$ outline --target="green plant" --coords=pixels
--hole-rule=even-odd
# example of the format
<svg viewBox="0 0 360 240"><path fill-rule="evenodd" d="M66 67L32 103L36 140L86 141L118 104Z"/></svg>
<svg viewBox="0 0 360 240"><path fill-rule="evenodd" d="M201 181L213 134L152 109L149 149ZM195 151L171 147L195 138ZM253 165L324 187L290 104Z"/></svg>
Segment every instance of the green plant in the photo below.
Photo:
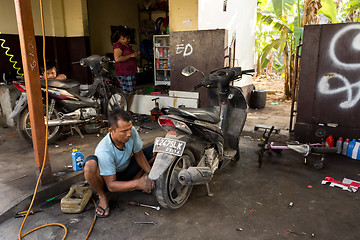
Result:
<svg viewBox="0 0 360 240"><path fill-rule="evenodd" d="M303 1L297 0L273 0L271 1L264 1L258 2L257 23L258 29L257 42L258 40L257 46L264 46L261 50L257 52L258 59L257 60L258 68L265 68L269 61L269 56L283 56L283 67L279 66L279 59L276 60L278 69L283 69L284 73L285 84L284 89L286 98L291 98L292 80L294 76L294 63L296 51L296 46L299 42L299 40L303 33L303 29L301 25L302 14L300 6L303 6ZM266 25L271 27L272 34L267 36L264 43L261 36L263 33L259 27L264 25Z"/></svg>

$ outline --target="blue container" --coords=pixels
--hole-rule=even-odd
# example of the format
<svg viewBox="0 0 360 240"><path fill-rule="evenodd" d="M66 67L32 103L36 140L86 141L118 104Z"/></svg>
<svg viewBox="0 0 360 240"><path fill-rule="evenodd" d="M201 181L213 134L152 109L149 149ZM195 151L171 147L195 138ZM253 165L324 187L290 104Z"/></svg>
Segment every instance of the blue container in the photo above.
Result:
<svg viewBox="0 0 360 240"><path fill-rule="evenodd" d="M349 143L347 151L347 155L348 157L352 157L353 151L354 148L356 143L356 139L351 139L353 140Z"/></svg>
<svg viewBox="0 0 360 240"><path fill-rule="evenodd" d="M82 170L84 165L84 155L80 152L76 150L78 149L73 149L72 156L72 160L73 170L76 171Z"/></svg>

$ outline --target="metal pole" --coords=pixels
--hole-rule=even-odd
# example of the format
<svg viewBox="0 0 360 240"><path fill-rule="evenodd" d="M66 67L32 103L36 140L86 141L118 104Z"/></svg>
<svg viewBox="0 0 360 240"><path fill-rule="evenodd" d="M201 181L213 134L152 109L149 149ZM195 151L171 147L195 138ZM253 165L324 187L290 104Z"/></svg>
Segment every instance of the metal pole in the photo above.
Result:
<svg viewBox="0 0 360 240"><path fill-rule="evenodd" d="M31 128L37 175L39 175L45 155L45 133L44 112L42 98L39 70L33 22L30 0L14 0L18 27L21 50L25 81L29 112L30 116ZM42 185L52 182L52 176L48 153L46 156L44 171L40 181Z"/></svg>

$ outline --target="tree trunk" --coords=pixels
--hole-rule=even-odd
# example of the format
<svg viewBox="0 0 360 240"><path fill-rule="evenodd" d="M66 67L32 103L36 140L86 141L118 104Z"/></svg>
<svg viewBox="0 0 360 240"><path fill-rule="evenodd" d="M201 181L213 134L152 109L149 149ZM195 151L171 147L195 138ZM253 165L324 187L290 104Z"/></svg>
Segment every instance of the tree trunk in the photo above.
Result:
<svg viewBox="0 0 360 240"><path fill-rule="evenodd" d="M321 2L321 0L305 0L304 5L303 24L303 26L313 24L317 24L319 21L318 14L317 16L318 10L322 7Z"/></svg>
<svg viewBox="0 0 360 240"><path fill-rule="evenodd" d="M291 89L289 88L290 86L291 78L290 80L290 75L289 58L288 49L288 45L286 44L284 48L283 54L284 60L284 72L285 76L284 91L285 96L288 100L291 96Z"/></svg>

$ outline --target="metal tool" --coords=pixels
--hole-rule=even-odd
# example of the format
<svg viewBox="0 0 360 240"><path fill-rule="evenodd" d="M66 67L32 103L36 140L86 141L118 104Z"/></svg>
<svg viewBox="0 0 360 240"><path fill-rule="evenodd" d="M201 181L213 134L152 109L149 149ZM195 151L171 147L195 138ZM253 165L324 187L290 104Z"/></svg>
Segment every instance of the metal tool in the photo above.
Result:
<svg viewBox="0 0 360 240"><path fill-rule="evenodd" d="M134 222L132 223L139 224L149 224L156 225L154 222L150 221L137 221L131 220Z"/></svg>
<svg viewBox="0 0 360 240"><path fill-rule="evenodd" d="M16 218L25 217L27 212L28 211L22 211L17 213L16 213L14 217ZM28 215L32 215L36 213L43 211L41 210L37 210L35 211L31 210Z"/></svg>
<svg viewBox="0 0 360 240"><path fill-rule="evenodd" d="M298 233L293 231L289 229L288 232L291 233L298 235L306 235L306 233L304 232Z"/></svg>
<svg viewBox="0 0 360 240"><path fill-rule="evenodd" d="M139 203L135 202L128 202L129 205L134 206L139 206L151 208L159 211L160 209L160 207L158 206L153 206Z"/></svg>

